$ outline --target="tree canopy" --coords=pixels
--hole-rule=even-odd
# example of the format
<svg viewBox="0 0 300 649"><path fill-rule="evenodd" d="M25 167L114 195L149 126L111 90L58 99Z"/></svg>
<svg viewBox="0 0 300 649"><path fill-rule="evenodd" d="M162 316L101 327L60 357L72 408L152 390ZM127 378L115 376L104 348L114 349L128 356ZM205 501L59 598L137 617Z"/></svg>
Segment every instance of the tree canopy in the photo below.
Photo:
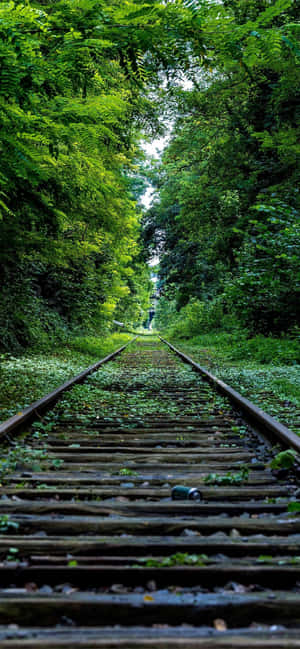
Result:
<svg viewBox="0 0 300 649"><path fill-rule="evenodd" d="M144 253L158 247L162 252L160 276L165 296L175 299L177 310L193 299L233 312L248 326L281 330L295 322L296 285L289 280L297 265L296 228L299 204L299 47L298 0L222 0L123 1L85 0L16 0L0 4L0 117L1 139L0 162L0 234L2 245L0 260L1 299L0 328L1 346L8 348L79 328L100 330L116 317L138 321L147 307L151 287ZM161 133L163 114L168 122L171 113L174 124L171 139L161 162L148 173L161 195L144 219L143 250L140 232L141 210L138 203L144 186L137 179L145 172L140 140Z"/></svg>
<svg viewBox="0 0 300 649"><path fill-rule="evenodd" d="M161 163L154 165L151 174L160 195L145 218L145 245L161 250L160 278L163 295L173 300L174 309L179 310L191 301L199 313L198 328L206 313L206 324L213 326L222 325L222 315L232 315L251 332L260 331L264 333L286 331L298 321L299 285L299 68L300 61L298 12L300 3L287 0L272 3L236 0L219 3L203 3L192 3L196 16L200 16L206 52L196 80L192 66L189 75L193 80L193 86L187 90L178 89L174 92L176 107L172 134ZM165 305L169 317L169 306Z"/></svg>

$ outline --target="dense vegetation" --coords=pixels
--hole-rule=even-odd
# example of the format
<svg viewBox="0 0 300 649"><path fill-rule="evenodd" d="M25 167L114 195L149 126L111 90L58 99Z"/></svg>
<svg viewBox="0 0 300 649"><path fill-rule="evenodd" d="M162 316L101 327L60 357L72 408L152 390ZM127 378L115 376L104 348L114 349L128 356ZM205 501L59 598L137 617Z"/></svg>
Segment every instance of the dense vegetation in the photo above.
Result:
<svg viewBox="0 0 300 649"><path fill-rule="evenodd" d="M169 143L160 163L154 164L150 174L159 194L145 218L145 238L147 245L161 251L160 282L162 295L156 320L157 327L168 327L170 334L185 337L213 329L241 327L251 335L258 332L276 334L293 331L299 317L299 204L299 99L300 85L299 6L299 1L225 0L221 3L193 3L195 20L200 23L205 44L201 71L190 68L185 75L194 82L189 89L176 88L165 99L169 112L173 107L174 123ZM192 53L197 45L196 41L191 43Z"/></svg>
<svg viewBox="0 0 300 649"><path fill-rule="evenodd" d="M246 332L279 333L295 330L297 297L299 185L299 0L128 0L16 0L0 4L0 181L1 185L0 204L0 345L5 351L38 344L45 347L54 339L64 341L70 336L102 332L110 327L114 318L131 323L142 323L149 302L150 286L146 260L156 249L161 254L160 281L162 294L157 321L161 328L173 322L173 333L191 337L202 329L243 327ZM140 144L145 137L156 137L171 120L174 127L162 160L146 168ZM148 179L158 188L158 198L143 220L143 242L140 235L141 210L138 203Z"/></svg>
<svg viewBox="0 0 300 649"><path fill-rule="evenodd" d="M126 39L126 33L117 38L113 28L119 17L113 4L91 0L65 0L33 2L2 2L0 8L0 110L1 150L0 154L1 212L0 234L2 245L0 264L1 299L0 322L1 344L5 349L48 341L51 335L62 338L73 329L100 330L116 316L120 318L127 310L131 319L140 319L142 309L148 304L149 278L139 257L138 234L139 215L134 202L136 189L132 178L136 153L135 138L142 121L147 128L147 101L140 102L136 74L129 74L120 39Z"/></svg>

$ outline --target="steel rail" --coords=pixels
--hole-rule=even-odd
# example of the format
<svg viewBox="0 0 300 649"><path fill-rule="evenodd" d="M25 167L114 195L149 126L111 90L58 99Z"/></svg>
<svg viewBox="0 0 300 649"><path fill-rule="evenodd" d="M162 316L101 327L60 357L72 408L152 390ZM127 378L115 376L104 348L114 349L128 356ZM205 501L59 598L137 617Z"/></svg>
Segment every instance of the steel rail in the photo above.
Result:
<svg viewBox="0 0 300 649"><path fill-rule="evenodd" d="M70 389L75 385L83 381L88 376L100 368L104 364L112 360L118 355L139 336L135 336L135 337L119 348L107 356L90 366L74 377L70 379L57 388L40 399L31 404L26 408L0 424L0 439L4 437L9 433L14 432L27 422L31 421L38 416L41 411L44 411L52 406L64 392Z"/></svg>
<svg viewBox="0 0 300 649"><path fill-rule="evenodd" d="M284 425L279 422L228 385L223 381L215 376L206 369L197 363L191 358L160 336L160 340L168 346L173 351L185 362L191 365L196 371L200 373L223 394L227 397L244 412L246 412L257 425L262 426L271 432L288 446L300 453L300 437Z"/></svg>

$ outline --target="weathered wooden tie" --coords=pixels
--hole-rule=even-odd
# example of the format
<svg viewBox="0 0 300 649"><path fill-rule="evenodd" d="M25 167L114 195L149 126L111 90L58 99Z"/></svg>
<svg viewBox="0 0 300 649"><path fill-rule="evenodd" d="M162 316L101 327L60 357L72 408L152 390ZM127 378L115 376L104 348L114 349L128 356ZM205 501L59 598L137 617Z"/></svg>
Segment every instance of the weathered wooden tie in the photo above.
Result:
<svg viewBox="0 0 300 649"><path fill-rule="evenodd" d="M0 647L14 649L33 647L48 648L79 647L138 649L201 648L300 648L300 515L288 511L289 501L297 499L297 475L292 471L277 475L270 467L271 444L265 435L261 419L258 428L248 426L241 413L216 395L215 388L186 367L160 341L137 341L109 365L114 370L102 378L101 369L95 374L87 373L89 386L94 396L89 404L89 394L79 395L72 410L57 402L50 430L46 439L29 432L26 441L33 451L46 450L39 466L18 465L0 486L0 520L2 527L0 542ZM172 488L178 484L199 488L202 500L172 500ZM14 430L9 426L10 439Z"/></svg>

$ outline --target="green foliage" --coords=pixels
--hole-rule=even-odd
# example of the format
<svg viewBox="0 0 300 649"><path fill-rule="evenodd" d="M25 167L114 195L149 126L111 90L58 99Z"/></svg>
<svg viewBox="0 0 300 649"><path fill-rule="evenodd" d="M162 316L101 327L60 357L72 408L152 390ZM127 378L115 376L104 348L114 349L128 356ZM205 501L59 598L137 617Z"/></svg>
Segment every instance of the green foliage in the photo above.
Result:
<svg viewBox="0 0 300 649"><path fill-rule="evenodd" d="M19 524L11 519L10 515L6 514L1 514L0 517L0 534L6 533L7 531L16 530L19 528Z"/></svg>
<svg viewBox="0 0 300 649"><path fill-rule="evenodd" d="M272 460L270 464L271 469L288 469L292 468L295 462L296 456L296 452L290 449L287 450L279 453L272 459Z"/></svg>
<svg viewBox="0 0 300 649"><path fill-rule="evenodd" d="M23 443L16 443L12 449L6 450L2 449L2 456L0 462L0 480L2 484L5 483L7 476L11 473L18 470L23 470L40 471L44 462L48 464L50 468L57 469L61 467L64 462L64 460L58 458L50 459L48 452L47 443L43 444L42 448L33 448Z"/></svg>
<svg viewBox="0 0 300 649"><path fill-rule="evenodd" d="M19 560L18 556L17 556L19 552L19 549L14 547L10 547L6 556L6 561L11 561L18 562Z"/></svg>
<svg viewBox="0 0 300 649"><path fill-rule="evenodd" d="M159 273L165 297L175 302L176 310L185 309L180 325L188 337L203 329L216 329L232 316L252 333L284 332L296 322L296 302L300 285L289 277L298 273L297 220L299 213L299 123L297 109L299 94L299 34L296 3L290 0L211 1L185 0L108 3L101 0L14 1L0 4L0 236L3 243L0 259L0 348L9 350L37 344L43 350L57 342L65 344L71 332L77 336L104 334L111 329L113 317L135 324L142 323L152 287L140 243L138 201L144 188L145 163L137 143L143 138L162 133L161 116L175 119L173 134L160 165L154 165L148 176L160 191L160 197L144 220L144 239L147 249L163 251ZM192 85L187 91L177 83L182 77Z"/></svg>
<svg viewBox="0 0 300 649"><path fill-rule="evenodd" d="M127 342L132 336L117 333L96 339L88 337L69 339L69 345L62 348L56 347L53 353L34 354L18 356L12 356L8 354L0 355L1 384L0 405L0 421L4 420L26 407L77 374L88 366L104 357ZM43 439L51 430L54 423L45 420L34 424L34 439Z"/></svg>
<svg viewBox="0 0 300 649"><path fill-rule="evenodd" d="M0 87L1 146L0 155L0 235L3 243L0 261L1 297L0 328L1 345L5 350L37 343L43 348L57 340L64 343L70 330L105 330L110 324L114 313L125 298L128 309L132 310L130 293L136 306L133 314L138 320L145 306L149 292L145 267L136 272L137 277L144 273L145 284L131 279L139 252L137 240L139 215L133 200L130 176L136 151L135 143L138 121L144 110L136 95L135 78L126 76L120 62L119 43L109 32L118 16L103 3L93 0L81 0L74 5L73 0L60 0L56 2L3 2L0 7L0 52L1 56Z"/></svg>
<svg viewBox="0 0 300 649"><path fill-rule="evenodd" d="M248 466L243 466L239 472L233 473L230 471L225 474L227 475L221 475L213 473L210 474L204 478L204 482L211 484L219 485L232 484L239 484L243 482L248 480L249 474L249 470Z"/></svg>
<svg viewBox="0 0 300 649"><path fill-rule="evenodd" d="M183 553L179 552L177 553L161 559L157 559L153 557L149 558L140 558L137 567L141 565L148 567L162 568L166 567L181 566L204 566L208 560L208 556L204 554L195 554Z"/></svg>
<svg viewBox="0 0 300 649"><path fill-rule="evenodd" d="M276 331L289 330L291 323L297 322L297 300L300 284L300 270L299 265L300 243L299 211L273 197L268 205L264 204L258 204L254 206L258 216L249 220L249 233L245 236L243 245L237 256L238 270L225 284L224 299L231 312L237 316L242 324L253 331L257 328L267 331L272 329ZM291 290L291 278L293 278L294 284ZM260 311L259 327L257 315Z"/></svg>
<svg viewBox="0 0 300 649"><path fill-rule="evenodd" d="M155 322L158 326L162 326L165 321L168 328L168 336L178 338L189 338L195 336L201 331L206 331L218 329L222 323L222 305L215 300L211 302L207 303L200 301L195 298L191 298L187 305L182 308L179 313L176 311L174 303L170 302L168 307L168 301L163 302L158 308ZM165 314L163 311L165 306L167 307ZM171 311L170 305L174 307Z"/></svg>
<svg viewBox="0 0 300 649"><path fill-rule="evenodd" d="M257 559L257 563L268 564L284 565L289 564L296 565L300 563L300 556L286 557L279 559L270 555L260 555Z"/></svg>
<svg viewBox="0 0 300 649"><path fill-rule="evenodd" d="M292 502L290 502L288 506L288 512L300 512L300 502L294 501Z"/></svg>
<svg viewBox="0 0 300 649"><path fill-rule="evenodd" d="M182 349L197 362L205 366L216 375L264 410L286 425L297 433L299 429L297 413L300 405L300 390L299 355L299 344L296 331L296 338L266 338L261 335L250 338L246 338L246 332L237 329L230 332L222 331L199 335L187 341L173 340L174 345Z"/></svg>
<svg viewBox="0 0 300 649"><path fill-rule="evenodd" d="M139 477L137 472L127 468L122 468L124 469L120 469L119 474L123 476Z"/></svg>
<svg viewBox="0 0 300 649"><path fill-rule="evenodd" d="M0 461L0 481L5 483L6 476L10 473L15 471L19 468L24 469L30 469L34 471L39 471L41 468L41 462L47 458L47 455L44 449L33 449L27 446L16 444L16 446L11 450L4 452L3 450L3 457Z"/></svg>
<svg viewBox="0 0 300 649"><path fill-rule="evenodd" d="M193 16L201 21L201 35L207 47L200 74L194 62L188 73L192 86L188 90L174 89L170 102L164 95L164 101L173 112L175 122L170 141L159 164L155 163L149 175L160 194L145 217L145 244L152 251L154 247L161 252L160 283L164 298L170 300L180 314L178 319L174 318L173 335L186 337L230 325L246 327L249 333L277 334L291 329L299 317L296 305L299 300L299 159L299 35L295 3L290 0L244 2L229 0L222 3L186 3ZM157 316L156 326L165 327L167 308ZM196 55L198 42L196 33L191 42L191 56Z"/></svg>
<svg viewBox="0 0 300 649"><path fill-rule="evenodd" d="M266 337L261 334L249 337L249 334L246 329L241 329L238 325L225 329L226 324L223 319L221 323L222 329L218 331L210 331L208 334L206 328L199 332L194 337L186 336L188 339L188 347L198 353L200 352L201 348L208 349L212 358L216 355L223 361L229 362L248 361L256 362L263 365L296 365L300 363L300 349L297 331L295 329L295 337ZM179 340L184 337L180 334L182 330L178 323L181 318L180 314L164 333L168 336ZM184 326L188 327L188 323ZM179 345L182 344L180 340Z"/></svg>
<svg viewBox="0 0 300 649"><path fill-rule="evenodd" d="M115 333L103 339L95 336L78 336L71 339L69 345L71 349L81 353L100 358L105 356L128 342L132 339L132 335L123 333Z"/></svg>

